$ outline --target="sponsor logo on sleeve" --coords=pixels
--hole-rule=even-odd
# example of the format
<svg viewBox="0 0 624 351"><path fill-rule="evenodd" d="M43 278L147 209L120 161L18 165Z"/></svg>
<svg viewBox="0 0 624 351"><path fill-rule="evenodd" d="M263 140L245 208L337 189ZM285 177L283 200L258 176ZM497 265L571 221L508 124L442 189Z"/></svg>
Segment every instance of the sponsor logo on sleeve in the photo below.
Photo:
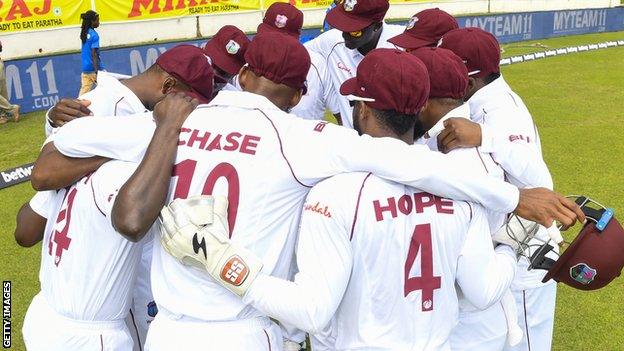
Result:
<svg viewBox="0 0 624 351"><path fill-rule="evenodd" d="M332 216L328 206L324 206L319 203L321 202L317 202L314 204L305 204L304 207L304 211L309 211L317 213L322 215L328 218L332 218Z"/></svg>
<svg viewBox="0 0 624 351"><path fill-rule="evenodd" d="M315 126L313 130L320 133L321 132L322 132L325 127L328 123L329 122L321 121Z"/></svg>

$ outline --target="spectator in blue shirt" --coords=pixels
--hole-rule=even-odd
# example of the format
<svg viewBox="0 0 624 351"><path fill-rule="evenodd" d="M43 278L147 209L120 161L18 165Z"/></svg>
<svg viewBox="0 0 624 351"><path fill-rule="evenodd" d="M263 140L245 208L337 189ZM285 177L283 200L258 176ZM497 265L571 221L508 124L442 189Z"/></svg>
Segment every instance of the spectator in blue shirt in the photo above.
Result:
<svg viewBox="0 0 624 351"><path fill-rule="evenodd" d="M104 69L101 62L99 50L100 46L99 36L95 29L99 27L99 15L95 11L89 10L82 14L81 13L82 24L80 37L82 42L82 50L81 55L82 63L81 86L79 96L93 89L97 81L97 72Z"/></svg>

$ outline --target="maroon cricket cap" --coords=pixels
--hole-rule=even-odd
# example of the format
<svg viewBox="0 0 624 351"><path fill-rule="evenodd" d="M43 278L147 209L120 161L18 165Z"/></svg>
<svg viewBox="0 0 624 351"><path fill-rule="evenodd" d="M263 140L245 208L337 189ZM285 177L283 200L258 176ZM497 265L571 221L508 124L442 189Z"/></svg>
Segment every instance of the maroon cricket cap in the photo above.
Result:
<svg viewBox="0 0 624 351"><path fill-rule="evenodd" d="M357 68L356 77L347 80L340 86L340 94L347 95L350 100L364 101L370 107L380 110L392 110L406 114L417 114L425 104L429 95L429 77L425 65L415 56L400 50L382 48L373 50L365 56Z"/></svg>
<svg viewBox="0 0 624 351"><path fill-rule="evenodd" d="M374 23L382 21L389 7L389 0L342 0L342 2L327 13L326 20L331 26L343 32L352 32L359 31Z"/></svg>
<svg viewBox="0 0 624 351"><path fill-rule="evenodd" d="M409 21L403 33L388 40L391 43L406 49L414 49L425 46L429 46L437 43L442 36L451 30L459 28L457 21L453 16L437 8L423 10L414 15Z"/></svg>
<svg viewBox="0 0 624 351"><path fill-rule="evenodd" d="M212 64L231 75L237 74L240 69L245 63L244 55L250 41L246 35L241 30L234 26L230 25L226 25L219 30L204 46L204 51L212 60Z"/></svg>
<svg viewBox="0 0 624 351"><path fill-rule="evenodd" d="M442 48L422 47L410 52L424 63L428 71L430 82L430 89L429 98L446 98L461 99L465 96L468 85L468 71L462 60L450 50Z"/></svg>
<svg viewBox="0 0 624 351"><path fill-rule="evenodd" d="M178 45L166 51L157 58L156 63L163 70L190 87L192 91L187 94L197 99L202 103L207 103L212 99L214 74L210 58L206 56L203 50L195 46L189 45Z"/></svg>
<svg viewBox="0 0 624 351"><path fill-rule="evenodd" d="M500 61L500 46L495 36L488 32L479 28L469 28L462 28L451 30L442 37L438 46L452 51L464 61L467 67L470 76L483 77L493 73L500 73L499 65Z"/></svg>
<svg viewBox="0 0 624 351"><path fill-rule="evenodd" d="M263 22L258 26L257 31L258 34L264 31L278 31L292 36L299 40L304 18L303 12L298 9L294 6L288 3L276 2L271 5L267 10L263 19Z"/></svg>
<svg viewBox="0 0 624 351"><path fill-rule="evenodd" d="M251 42L245 55L245 58L250 68L255 74L266 78L277 84L283 84L295 89L302 89L304 95L307 91L306 82L307 74L310 68L311 62L310 57L306 49L297 39L279 32L266 31L255 36Z"/></svg>

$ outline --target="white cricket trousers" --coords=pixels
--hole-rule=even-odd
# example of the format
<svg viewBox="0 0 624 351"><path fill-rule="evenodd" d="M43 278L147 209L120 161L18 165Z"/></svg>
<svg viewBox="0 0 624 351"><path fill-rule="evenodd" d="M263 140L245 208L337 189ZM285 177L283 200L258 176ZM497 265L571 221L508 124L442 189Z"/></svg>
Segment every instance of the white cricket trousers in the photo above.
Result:
<svg viewBox="0 0 624 351"><path fill-rule="evenodd" d="M43 295L40 293L33 298L26 314L22 331L25 344L28 351L125 351L132 350L133 342L123 319L112 321L89 321L73 320L58 314L48 305Z"/></svg>
<svg viewBox="0 0 624 351"><path fill-rule="evenodd" d="M524 333L522 341L514 347L506 346L505 351L547 351L551 350L552 343L556 297L557 284L552 281L549 283L537 288L522 290L512 290L516 303L519 315L518 320L518 324Z"/></svg>
<svg viewBox="0 0 624 351"><path fill-rule="evenodd" d="M484 310L479 310L467 312L460 312L458 323L451 333L450 340L451 350L456 351L501 351L505 346L507 335L507 326L505 316L501 304L498 302Z"/></svg>
<svg viewBox="0 0 624 351"><path fill-rule="evenodd" d="M283 343L280 327L268 318L263 317L221 322L208 322L190 319L185 317L175 320L173 316L159 306L159 312L149 328L145 347L145 351L169 351L173 350L198 351L282 351Z"/></svg>

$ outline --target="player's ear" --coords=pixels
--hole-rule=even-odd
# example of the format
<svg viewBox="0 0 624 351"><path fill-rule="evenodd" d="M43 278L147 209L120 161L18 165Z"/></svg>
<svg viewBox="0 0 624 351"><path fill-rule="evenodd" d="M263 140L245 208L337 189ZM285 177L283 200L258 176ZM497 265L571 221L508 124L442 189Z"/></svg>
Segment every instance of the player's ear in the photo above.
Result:
<svg viewBox="0 0 624 351"><path fill-rule="evenodd" d="M291 108L296 106L300 101L302 97L303 93L302 90L297 90L299 91L296 91L294 95L293 95L289 104Z"/></svg>
<svg viewBox="0 0 624 351"><path fill-rule="evenodd" d="M239 83L243 91L247 91L247 89L249 82L249 74L250 72L248 67L247 66L243 66L239 71L238 76Z"/></svg>
<svg viewBox="0 0 624 351"><path fill-rule="evenodd" d="M473 77L469 77L468 82L468 86L466 91L465 100L466 100L472 96L476 91L477 87L477 83L475 78Z"/></svg>
<svg viewBox="0 0 624 351"><path fill-rule="evenodd" d="M168 76L164 81L162 85L162 94L166 94L168 93L175 87L176 83L176 79L170 76Z"/></svg>

